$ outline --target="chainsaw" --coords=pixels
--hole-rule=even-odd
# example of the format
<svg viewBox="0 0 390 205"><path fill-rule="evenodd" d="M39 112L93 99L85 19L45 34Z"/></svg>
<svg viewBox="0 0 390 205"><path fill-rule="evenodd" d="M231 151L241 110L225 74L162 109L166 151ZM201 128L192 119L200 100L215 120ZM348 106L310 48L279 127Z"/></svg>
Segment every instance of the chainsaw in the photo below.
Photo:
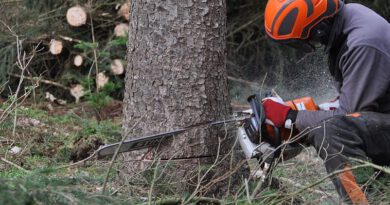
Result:
<svg viewBox="0 0 390 205"><path fill-rule="evenodd" d="M264 162L269 165L273 163L277 157L286 160L290 159L298 155L302 151L302 147L298 142L290 143L289 140L299 132L295 129L277 128L267 121L263 106L258 95L251 95L248 99L251 109L239 112L231 119L201 123L181 128L168 132L160 133L128 140L121 143L116 143L103 146L94 152L100 158L110 156L117 152L118 153L129 152L146 148L156 147L165 140L199 126L207 125L212 126L220 125L228 123L236 123L237 127L237 137L240 145L247 159L251 159L255 158ZM284 102L294 110L318 110L318 106L315 104L313 99L309 97L302 98L286 102Z"/></svg>

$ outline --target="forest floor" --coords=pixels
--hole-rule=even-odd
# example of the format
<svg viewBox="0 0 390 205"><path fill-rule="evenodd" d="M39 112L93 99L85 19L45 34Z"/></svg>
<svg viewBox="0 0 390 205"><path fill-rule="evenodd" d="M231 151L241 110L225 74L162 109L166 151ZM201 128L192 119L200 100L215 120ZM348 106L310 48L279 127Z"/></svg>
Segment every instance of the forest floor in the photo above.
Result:
<svg viewBox="0 0 390 205"><path fill-rule="evenodd" d="M0 204L133 204L152 203L146 193L145 197L132 198L132 194L118 188L115 183L117 175L113 169L106 180L110 159L102 160L93 160L81 165L58 169L60 167L85 158L101 145L121 141L121 104L115 104L109 108L107 113L99 112L100 116L96 121L96 112L86 104L81 103L77 105L58 106L50 111L44 106L24 105L18 107L15 111L17 118L13 115L1 122L0 129ZM322 162L316 155L312 148L308 148L297 157L278 166L273 175L281 184L278 190L272 192L284 195L295 193L290 199L296 198L292 204L339 204L339 199L329 179L325 180L318 185L308 188L307 187L326 175ZM228 202L225 204L250 204L245 198L239 202ZM103 193L103 184L108 181L107 192ZM255 168L256 162L251 160L250 164ZM291 200L284 203L289 205Z"/></svg>

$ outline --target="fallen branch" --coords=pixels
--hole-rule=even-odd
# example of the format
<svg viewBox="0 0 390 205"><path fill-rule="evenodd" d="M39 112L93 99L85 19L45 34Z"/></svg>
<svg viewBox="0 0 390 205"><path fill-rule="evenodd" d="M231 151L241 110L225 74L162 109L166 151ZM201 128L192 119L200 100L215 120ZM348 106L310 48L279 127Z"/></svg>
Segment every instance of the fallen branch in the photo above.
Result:
<svg viewBox="0 0 390 205"><path fill-rule="evenodd" d="M7 160L8 159L2 158L0 158L1 160L2 161L13 166L14 167L26 173L31 173L31 171L27 170L20 166L12 162Z"/></svg>
<svg viewBox="0 0 390 205"><path fill-rule="evenodd" d="M329 179L334 176L338 174L343 173L349 171L355 170L361 168L369 167L372 166L368 164L364 164L362 165L358 165L353 167L340 170L335 171L325 176L311 184L307 186L306 186L299 190L290 194L289 194L283 199L281 200L283 201L288 200L285 198L289 197L290 198L303 192L307 190L309 190L313 187L318 185L325 181L327 179Z"/></svg>
<svg viewBox="0 0 390 205"><path fill-rule="evenodd" d="M196 204L200 203L201 204L222 204L222 201L214 198L202 197L193 197L189 202ZM160 205L171 205L182 204L184 200L185 199L179 198L170 198L166 199L161 199L155 202L155 204ZM145 205L148 203L144 203Z"/></svg>
<svg viewBox="0 0 390 205"><path fill-rule="evenodd" d="M58 37L64 40L71 42L81 43L82 41L78 39L76 39L69 37L61 35L58 35Z"/></svg>
<svg viewBox="0 0 390 205"><path fill-rule="evenodd" d="M383 172L387 174L390 174L390 169L385 167L374 164L370 162L355 158L351 158L351 160L359 162L365 165L371 166L372 167Z"/></svg>
<svg viewBox="0 0 390 205"><path fill-rule="evenodd" d="M294 186L303 189L301 188L305 188L305 186L298 183L290 179L282 177L280 177L276 178L280 180L280 181L288 183ZM320 190L312 189L314 188L309 188L308 190L314 193L316 193L322 195L330 196L336 198L338 198L338 196L334 194L325 192Z"/></svg>
<svg viewBox="0 0 390 205"><path fill-rule="evenodd" d="M70 88L63 85L59 83L53 81L42 79L37 78L33 77L23 76L24 77L22 78L27 79L33 81L38 81L36 82L52 85L58 87L59 87L66 90L70 90ZM22 76L17 74L10 73L7 75L14 77L19 78L23 77Z"/></svg>

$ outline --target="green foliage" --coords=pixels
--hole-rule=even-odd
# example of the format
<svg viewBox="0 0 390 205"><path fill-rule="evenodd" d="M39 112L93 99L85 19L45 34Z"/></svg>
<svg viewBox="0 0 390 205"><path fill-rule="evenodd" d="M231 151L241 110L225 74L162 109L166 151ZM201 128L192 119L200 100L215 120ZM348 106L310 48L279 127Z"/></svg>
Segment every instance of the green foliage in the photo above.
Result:
<svg viewBox="0 0 390 205"><path fill-rule="evenodd" d="M73 46L75 48L83 50L85 52L90 52L94 49L97 49L98 47L98 43L86 42L82 41L78 43Z"/></svg>
<svg viewBox="0 0 390 205"><path fill-rule="evenodd" d="M57 152L56 152L54 157L53 157L56 162L69 162L70 160L71 152L71 148L68 144L67 146L62 146L57 149Z"/></svg>
<svg viewBox="0 0 390 205"><path fill-rule="evenodd" d="M91 81L95 82L96 71L93 66L97 64L98 72L106 71L110 71L110 64L113 59L124 59L126 55L126 49L127 37L114 37L113 31L116 24L124 22L123 18L116 18L116 5L126 2L122 0L113 1L105 0L92 2L85 0L78 1L68 0L21 0L23 1L8 2L4 7L5 13L0 14L0 18L23 40L22 52L26 52L27 56L32 53L32 48L39 44L38 51L27 72L31 77L40 76L44 79L54 81L69 87L79 82L88 75ZM0 26L0 85L7 81L7 73L21 74L15 65L16 58L15 37L4 27ZM89 17L92 21L93 25L89 22L85 25L81 27L72 27L68 25L65 16L67 9L75 5L79 5L84 7ZM62 40L64 44L64 48L61 54L56 56L52 55L48 51L51 38ZM49 91L57 97L67 100L71 97L66 90L58 89L54 91L52 86ZM78 54L82 55L84 59L83 65L74 70L73 57ZM123 95L123 89L117 89L112 95L112 97L121 99ZM17 78L12 78L10 82L11 88L17 85ZM42 87L35 92L43 92L47 91L48 87ZM76 41L68 41L63 37L68 37ZM123 76L113 76L123 81ZM6 89L5 96L9 94L9 89ZM27 82L21 86L29 86ZM92 37L92 30L93 30L94 41ZM110 15L100 15L104 13Z"/></svg>
<svg viewBox="0 0 390 205"><path fill-rule="evenodd" d="M131 202L127 199L122 199L118 197L113 197L101 195L90 191L80 189L78 185L81 185L85 178L84 176L68 177L50 177L40 173L33 173L21 178L12 180L0 178L0 204L17 204L15 205L24 204L128 204Z"/></svg>
<svg viewBox="0 0 390 205"><path fill-rule="evenodd" d="M117 90L121 88L121 86L122 85L111 82L109 82L98 92L93 92L95 93L89 92L87 93L86 98L90 106L91 106L97 109L100 109L109 104L112 99L110 96L110 94Z"/></svg>
<svg viewBox="0 0 390 205"><path fill-rule="evenodd" d="M126 46L128 41L128 38L126 37L118 37L110 41L108 45L111 47L112 46Z"/></svg>
<svg viewBox="0 0 390 205"><path fill-rule="evenodd" d="M81 127L82 125L82 130L79 134L79 136L89 136L93 135L99 138L104 140L106 143L110 143L117 142L121 139L121 127L116 124L110 121L102 121L98 122L94 120L82 120L80 123Z"/></svg>

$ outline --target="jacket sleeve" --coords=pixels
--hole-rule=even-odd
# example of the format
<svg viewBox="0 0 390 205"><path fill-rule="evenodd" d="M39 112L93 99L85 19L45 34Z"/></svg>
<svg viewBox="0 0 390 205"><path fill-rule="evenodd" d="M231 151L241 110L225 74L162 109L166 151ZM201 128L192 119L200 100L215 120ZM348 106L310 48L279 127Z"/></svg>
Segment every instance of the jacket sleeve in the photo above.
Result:
<svg viewBox="0 0 390 205"><path fill-rule="evenodd" d="M373 47L369 46L358 46L344 53L340 60L340 66L342 74L342 84L340 89L339 98L340 107L338 109L331 111L299 111L296 120L296 127L300 130L313 126L326 119L336 115L342 115L359 111L378 111L378 100L385 95L390 86L390 56L389 56Z"/></svg>

